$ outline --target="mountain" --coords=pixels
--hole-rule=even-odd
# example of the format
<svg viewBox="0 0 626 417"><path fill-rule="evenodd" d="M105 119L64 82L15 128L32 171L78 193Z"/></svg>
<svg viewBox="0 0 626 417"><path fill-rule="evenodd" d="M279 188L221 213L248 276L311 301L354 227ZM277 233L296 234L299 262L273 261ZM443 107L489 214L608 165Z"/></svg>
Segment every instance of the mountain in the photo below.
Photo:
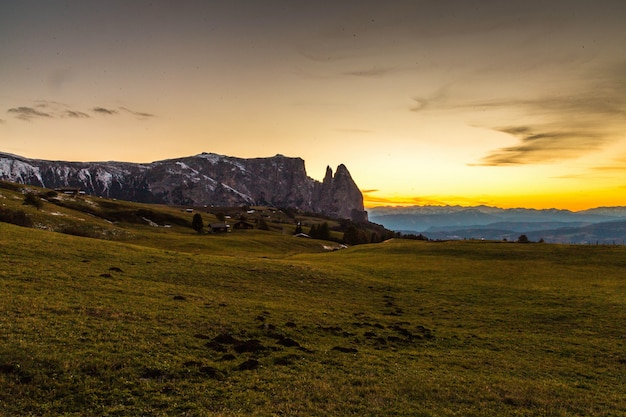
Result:
<svg viewBox="0 0 626 417"><path fill-rule="evenodd" d="M618 244L622 245L626 243L626 219L597 223L579 227L571 227L540 231L532 231L527 234L528 238L535 241L542 239L547 242L567 243L606 244Z"/></svg>
<svg viewBox="0 0 626 417"><path fill-rule="evenodd" d="M506 223L530 223L534 224L558 222L565 226L569 223L595 223L616 220L626 217L626 207L606 207L576 212L556 209L546 209L542 210L519 208L507 209L485 206L466 207L460 206L413 206L411 207L377 207L369 209L369 217L371 221L382 224L389 229L419 232L425 232L432 228L442 227L459 229L471 226L484 226L498 223L498 228L507 227ZM514 227L519 230L519 225ZM529 230L524 226L522 229Z"/></svg>
<svg viewBox="0 0 626 417"><path fill-rule="evenodd" d="M204 205L231 206L250 204L266 204L282 207L293 207L334 217L363 221L367 220L367 214L364 210L363 196L344 165L339 165L334 175L328 166L323 183L307 176L303 159L278 155L273 157L245 159L209 153L148 163L104 162L72 162L31 159L0 152L0 180L52 188L77 187L89 194L138 202L196 206Z"/></svg>
<svg viewBox="0 0 626 417"><path fill-rule="evenodd" d="M518 208L504 209L486 206L467 207L455 206L415 206L411 207L377 207L369 210L369 219L373 222L381 224L387 228L405 233L421 233L434 240L463 239L516 240L521 234L525 234L532 240L559 243L622 243L626 241L626 207L603 207L575 212L567 210L550 209L542 210Z"/></svg>

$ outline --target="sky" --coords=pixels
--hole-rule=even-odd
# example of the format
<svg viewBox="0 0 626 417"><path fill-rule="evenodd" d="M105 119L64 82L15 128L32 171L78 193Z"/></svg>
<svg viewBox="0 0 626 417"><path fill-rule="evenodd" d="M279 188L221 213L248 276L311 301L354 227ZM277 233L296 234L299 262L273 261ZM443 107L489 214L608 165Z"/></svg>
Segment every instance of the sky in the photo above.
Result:
<svg viewBox="0 0 626 417"><path fill-rule="evenodd" d="M299 1L177 1L55 1L3 0L0 4L0 151L32 158L72 161L109 161L148 162L209 152L245 158L282 155L304 158L308 175L321 181L327 166L345 165L364 194L366 207L382 205L488 205L502 207L581 209L626 204L626 1L530 0Z"/></svg>

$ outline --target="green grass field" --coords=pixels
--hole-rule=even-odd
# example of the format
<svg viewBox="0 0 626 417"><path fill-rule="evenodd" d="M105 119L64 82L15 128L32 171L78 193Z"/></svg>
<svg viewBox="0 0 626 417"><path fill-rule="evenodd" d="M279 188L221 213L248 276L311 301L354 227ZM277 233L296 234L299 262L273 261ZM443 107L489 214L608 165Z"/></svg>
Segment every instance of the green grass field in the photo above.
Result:
<svg viewBox="0 0 626 417"><path fill-rule="evenodd" d="M219 236L202 236L184 228L156 229L140 225L106 224L86 216L97 227L119 230L116 239L95 239L0 223L0 416L126 416L131 415L248 416L626 416L626 248L614 246L572 246L476 242L435 243L395 240L330 252L322 250L322 242L295 238L288 234L253 230ZM46 201L42 210L23 208L41 218L53 210ZM2 189L5 205L10 193ZM66 217L81 215L67 210Z"/></svg>

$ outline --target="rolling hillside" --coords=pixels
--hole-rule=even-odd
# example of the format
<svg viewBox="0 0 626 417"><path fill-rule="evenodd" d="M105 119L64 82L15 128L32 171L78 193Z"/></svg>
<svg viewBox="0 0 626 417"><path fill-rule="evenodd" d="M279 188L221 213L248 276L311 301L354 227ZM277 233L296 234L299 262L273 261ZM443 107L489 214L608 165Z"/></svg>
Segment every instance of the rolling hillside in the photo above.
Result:
<svg viewBox="0 0 626 417"><path fill-rule="evenodd" d="M328 242L295 238L286 233L254 229L215 235L199 235L176 219L189 222L193 214L172 207L153 208L152 220L123 221L103 218L121 212L133 219L144 206L106 200L111 206L93 200L95 214L46 202L39 208L23 205L23 194L1 188L0 207L19 206L37 223L46 224L47 230L0 222L0 330L0 415L76 416L181 415L201 416L334 415L606 416L626 414L623 398L625 363L623 336L626 319L625 248L614 246L529 245L473 242L421 242L397 240L333 251L323 249ZM108 237L98 239L49 231L67 224L83 225Z"/></svg>

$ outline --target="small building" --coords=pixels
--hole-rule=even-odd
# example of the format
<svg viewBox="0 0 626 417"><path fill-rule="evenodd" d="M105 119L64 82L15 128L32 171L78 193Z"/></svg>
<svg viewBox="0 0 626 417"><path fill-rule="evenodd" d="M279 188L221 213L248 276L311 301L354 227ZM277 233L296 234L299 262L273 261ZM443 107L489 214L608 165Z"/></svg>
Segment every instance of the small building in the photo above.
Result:
<svg viewBox="0 0 626 417"><path fill-rule="evenodd" d="M80 195L84 195L85 193L86 192L82 191L80 187L63 187L61 188L55 188L54 191L62 193L68 195L73 195L77 196Z"/></svg>
<svg viewBox="0 0 626 417"><path fill-rule="evenodd" d="M234 229L243 230L249 230L254 228L255 227L251 224L242 220L234 224L233 227Z"/></svg>
<svg viewBox="0 0 626 417"><path fill-rule="evenodd" d="M209 226L210 230L214 233L224 233L229 231L230 227L228 224L224 223L213 223L209 224Z"/></svg>

